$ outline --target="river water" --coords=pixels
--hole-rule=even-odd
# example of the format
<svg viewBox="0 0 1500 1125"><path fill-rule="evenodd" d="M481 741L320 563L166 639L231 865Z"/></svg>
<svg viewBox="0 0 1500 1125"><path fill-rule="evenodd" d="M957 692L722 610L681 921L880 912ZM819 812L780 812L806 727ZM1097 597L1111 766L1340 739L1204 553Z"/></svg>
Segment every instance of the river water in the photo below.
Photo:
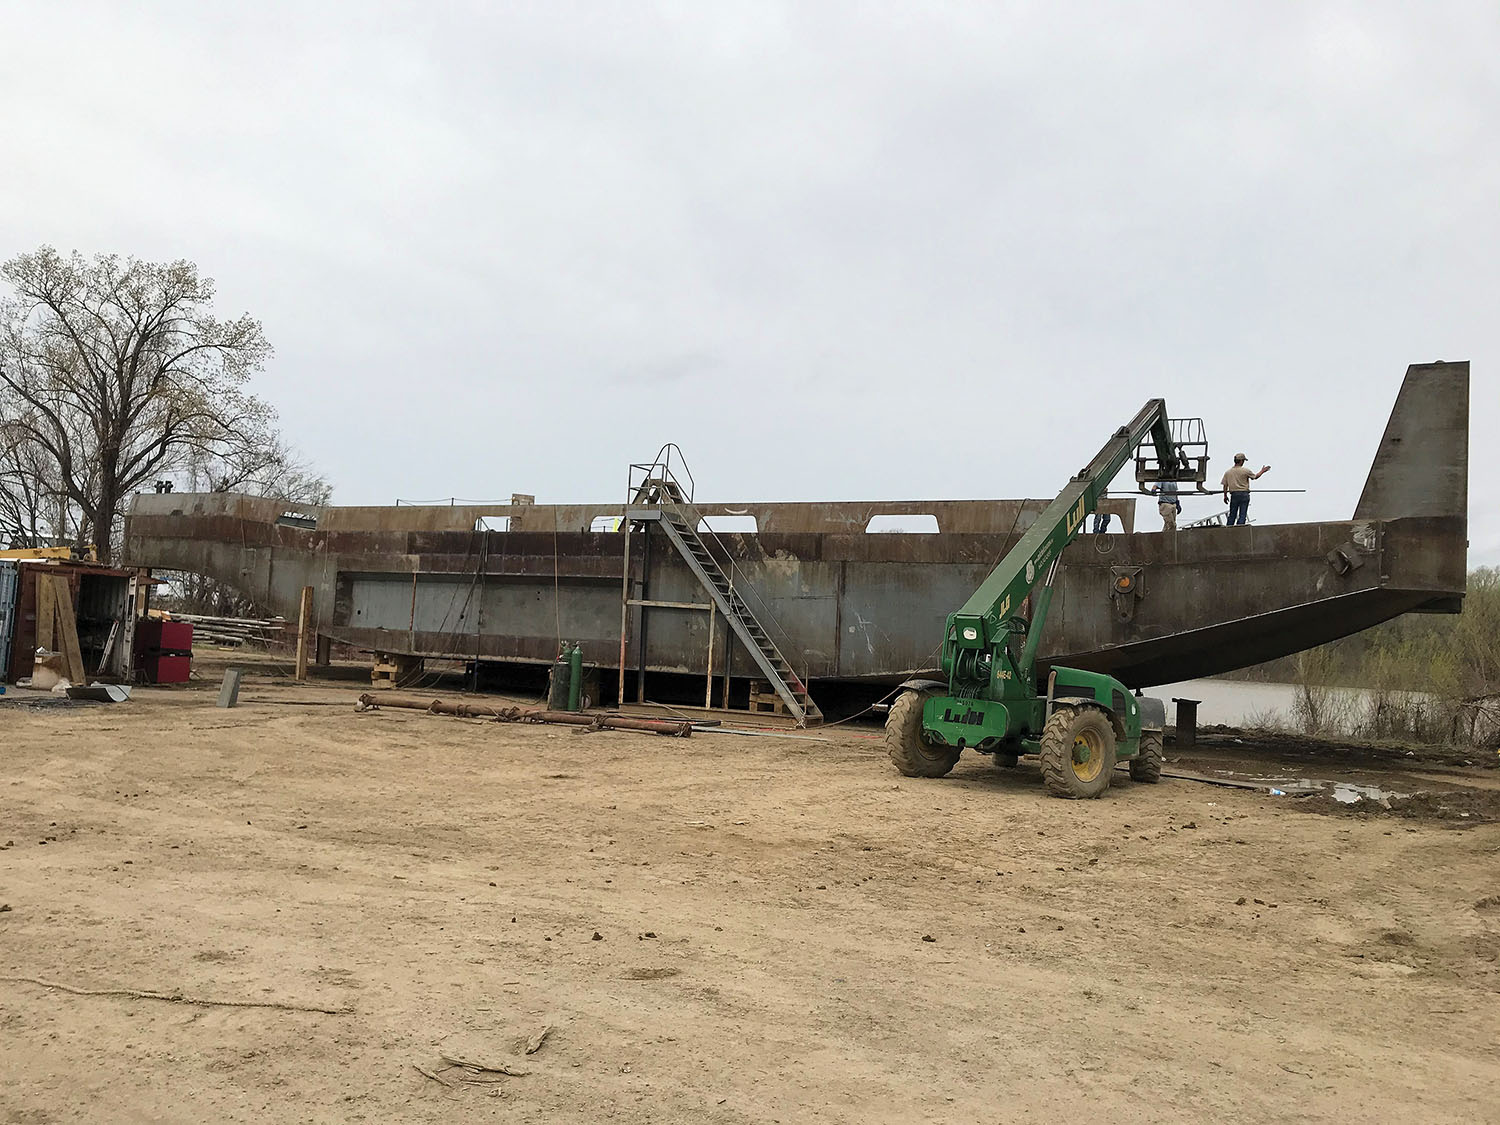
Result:
<svg viewBox="0 0 1500 1125"><path fill-rule="evenodd" d="M1173 698L1199 699L1198 720L1200 725L1217 725L1245 726L1257 721L1265 722L1278 719L1283 723L1289 722L1297 686L1288 684L1209 679L1201 679L1148 688L1144 693L1166 701L1168 724L1176 724L1176 705Z"/></svg>

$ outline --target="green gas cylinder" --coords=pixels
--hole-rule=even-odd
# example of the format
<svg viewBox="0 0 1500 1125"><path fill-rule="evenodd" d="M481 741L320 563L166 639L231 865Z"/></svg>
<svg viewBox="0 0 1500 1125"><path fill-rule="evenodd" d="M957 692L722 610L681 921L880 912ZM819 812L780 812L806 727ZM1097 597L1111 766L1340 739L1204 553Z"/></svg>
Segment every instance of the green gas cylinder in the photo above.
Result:
<svg viewBox="0 0 1500 1125"><path fill-rule="evenodd" d="M580 699L582 683L582 665L581 646L575 643L567 653L568 663L568 680L567 711L576 712L580 710Z"/></svg>

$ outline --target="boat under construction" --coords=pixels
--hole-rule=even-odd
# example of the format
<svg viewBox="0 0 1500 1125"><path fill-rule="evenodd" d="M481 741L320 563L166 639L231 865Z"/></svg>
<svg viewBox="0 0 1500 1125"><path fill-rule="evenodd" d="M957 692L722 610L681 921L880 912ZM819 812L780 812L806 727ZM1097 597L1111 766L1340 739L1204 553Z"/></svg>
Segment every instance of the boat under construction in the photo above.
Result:
<svg viewBox="0 0 1500 1125"><path fill-rule="evenodd" d="M273 499L228 493L139 495L125 520L125 551L130 565L200 574L225 583L269 612L295 619L303 608L321 661L337 643L369 653L397 679L415 674L426 660L550 667L564 641L581 647L597 703L647 702L667 694L711 708L772 709L805 724L821 720L819 697L844 685L892 686L935 671L947 616L976 590L1049 504L1031 499L767 503L704 501L675 446L632 468L627 494L605 503L552 505L516 495L509 504L298 508ZM1409 612L1458 613L1466 583L1469 363L1438 362L1409 366L1352 516L1328 522L1183 527L1174 532L1136 530L1134 497L1111 497L1099 507L1121 530L1079 534L1064 550L1036 668L1043 678L1053 665L1104 672L1134 689L1228 672L1331 641ZM1185 419L1175 435L1208 481L1208 448L1196 419ZM1136 480L1151 477L1141 454Z"/></svg>

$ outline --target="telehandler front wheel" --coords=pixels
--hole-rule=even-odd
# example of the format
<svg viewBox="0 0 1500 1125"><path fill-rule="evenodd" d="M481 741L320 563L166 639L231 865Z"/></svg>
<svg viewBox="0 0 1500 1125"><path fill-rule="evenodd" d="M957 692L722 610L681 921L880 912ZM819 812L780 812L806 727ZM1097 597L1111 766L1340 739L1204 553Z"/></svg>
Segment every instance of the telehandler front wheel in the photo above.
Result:
<svg viewBox="0 0 1500 1125"><path fill-rule="evenodd" d="M1068 798L1098 798L1109 787L1115 764L1115 734L1109 719L1098 709L1062 707L1055 711L1044 727L1039 753L1044 782L1052 795Z"/></svg>
<svg viewBox="0 0 1500 1125"><path fill-rule="evenodd" d="M1129 761L1129 773L1133 781L1148 783L1157 783L1160 779L1164 762L1163 738L1161 732L1142 731L1138 755Z"/></svg>
<svg viewBox="0 0 1500 1125"><path fill-rule="evenodd" d="M909 777L940 777L949 773L960 757L960 750L929 741L925 738L922 726L922 714L925 697L916 691L905 691L890 705L885 726L885 743L891 760L902 774Z"/></svg>

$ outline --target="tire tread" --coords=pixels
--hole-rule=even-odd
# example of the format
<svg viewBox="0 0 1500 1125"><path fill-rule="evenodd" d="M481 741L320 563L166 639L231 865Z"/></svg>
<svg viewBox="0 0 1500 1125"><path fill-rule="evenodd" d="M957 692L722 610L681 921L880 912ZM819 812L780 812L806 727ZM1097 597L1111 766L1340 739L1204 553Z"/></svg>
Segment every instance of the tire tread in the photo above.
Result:
<svg viewBox="0 0 1500 1125"><path fill-rule="evenodd" d="M961 751L944 746L926 744L921 737L922 710L926 697L918 691L904 691L891 706L885 723L885 743L889 757L900 773L909 777L942 777L950 772L959 759Z"/></svg>

